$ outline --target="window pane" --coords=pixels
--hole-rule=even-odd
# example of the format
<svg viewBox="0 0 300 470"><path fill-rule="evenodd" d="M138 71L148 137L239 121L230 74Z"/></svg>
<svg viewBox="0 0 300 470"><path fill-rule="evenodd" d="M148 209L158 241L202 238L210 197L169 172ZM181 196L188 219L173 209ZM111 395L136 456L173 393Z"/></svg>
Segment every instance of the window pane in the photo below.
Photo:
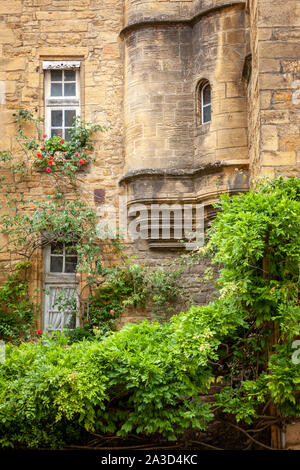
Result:
<svg viewBox="0 0 300 470"><path fill-rule="evenodd" d="M51 113L51 126L54 127L61 127L62 125L62 110L52 110Z"/></svg>
<svg viewBox="0 0 300 470"><path fill-rule="evenodd" d="M77 261L77 257L74 257L66 256L65 263L65 272L68 273L74 273L76 270Z"/></svg>
<svg viewBox="0 0 300 470"><path fill-rule="evenodd" d="M62 130L61 128L53 129L52 127L51 132L51 137L56 136L61 136L62 138Z"/></svg>
<svg viewBox="0 0 300 470"><path fill-rule="evenodd" d="M50 263L50 272L59 272L61 273L63 269L63 256L51 256Z"/></svg>
<svg viewBox="0 0 300 470"><path fill-rule="evenodd" d="M64 83L64 96L76 96L76 83Z"/></svg>
<svg viewBox="0 0 300 470"><path fill-rule="evenodd" d="M62 81L62 71L60 70L51 70L51 81Z"/></svg>
<svg viewBox="0 0 300 470"><path fill-rule="evenodd" d="M211 89L210 85L206 85L203 89L203 105L210 104L211 100Z"/></svg>
<svg viewBox="0 0 300 470"><path fill-rule="evenodd" d="M64 80L67 81L76 81L76 72L73 70L66 70L64 73Z"/></svg>
<svg viewBox="0 0 300 470"><path fill-rule="evenodd" d="M51 83L51 96L62 96L62 84L60 83Z"/></svg>
<svg viewBox="0 0 300 470"><path fill-rule="evenodd" d="M203 123L210 122L211 120L211 106L207 106L203 108Z"/></svg>
<svg viewBox="0 0 300 470"><path fill-rule="evenodd" d="M65 127L72 127L74 123L74 119L76 115L76 111L74 110L65 110Z"/></svg>

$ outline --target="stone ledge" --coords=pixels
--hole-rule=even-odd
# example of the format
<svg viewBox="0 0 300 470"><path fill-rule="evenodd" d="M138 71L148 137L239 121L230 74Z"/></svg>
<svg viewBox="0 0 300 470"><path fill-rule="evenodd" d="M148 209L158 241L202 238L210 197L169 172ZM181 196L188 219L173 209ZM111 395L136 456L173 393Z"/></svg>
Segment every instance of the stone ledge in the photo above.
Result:
<svg viewBox="0 0 300 470"><path fill-rule="evenodd" d="M230 2L225 2L221 4L212 7L206 8L201 9L198 13L191 17L186 19L178 18L171 19L167 19L164 14L161 18L150 17L147 19L140 20L130 23L123 28L120 32L121 37L126 35L130 31L144 27L161 25L164 26L174 26L178 25L189 26L193 26L201 17L217 11L227 7L236 6L236 5L241 6L241 5L245 6L246 1L232 1Z"/></svg>
<svg viewBox="0 0 300 470"><path fill-rule="evenodd" d="M126 173L119 181L119 185L125 184L134 179L137 179L141 177L169 177L173 178L182 177L189 177L193 178L200 174L207 174L215 172L219 170L224 167L228 167L232 166L239 167L249 167L249 159L239 160L217 161L212 163L208 163L201 166L196 169L148 169L132 170Z"/></svg>

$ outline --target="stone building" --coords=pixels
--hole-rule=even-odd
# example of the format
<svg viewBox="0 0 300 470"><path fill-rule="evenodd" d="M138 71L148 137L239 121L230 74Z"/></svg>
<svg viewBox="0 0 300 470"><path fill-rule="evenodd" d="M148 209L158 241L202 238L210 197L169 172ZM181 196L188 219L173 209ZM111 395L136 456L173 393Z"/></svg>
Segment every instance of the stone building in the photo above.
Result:
<svg viewBox="0 0 300 470"><path fill-rule="evenodd" d="M250 0L244 1L204 0L42 0L0 0L0 15L1 23L0 100L1 150L17 151L15 140L16 130L11 114L18 109L24 108L45 119L46 134L56 132L51 113L68 111L96 124L109 125L109 131L96 137L95 161L81 177L82 191L93 206L105 203L118 207L120 196L125 196L129 214L136 204L180 204L204 205L205 225L214 215L212 204L224 191L233 194L247 190L253 177L265 175L272 177L279 175L294 176L299 174L300 146L299 128L300 114L300 4L298 0ZM175 237L153 239L149 234L143 239L126 241L139 258L155 265L180 248ZM37 173L31 180L24 183L22 191L29 198L43 197L51 192L48 180ZM54 70L59 71L57 83L72 82L65 100L54 106L51 100L50 84ZM48 253L41 253L36 260L33 287L42 287L51 274L44 269L43 259ZM55 125L67 132L67 121L62 121ZM1 253L1 261L6 261L6 254Z"/></svg>

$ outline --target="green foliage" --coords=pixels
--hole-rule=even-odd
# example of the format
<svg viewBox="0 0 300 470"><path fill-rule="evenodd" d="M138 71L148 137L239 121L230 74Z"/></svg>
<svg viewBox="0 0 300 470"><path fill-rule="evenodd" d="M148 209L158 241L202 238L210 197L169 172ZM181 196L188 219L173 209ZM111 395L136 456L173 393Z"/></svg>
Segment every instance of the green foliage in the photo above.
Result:
<svg viewBox="0 0 300 470"><path fill-rule="evenodd" d="M90 136L97 131L103 132L108 129L103 126L86 123L77 116L74 120L73 126L69 131L70 137L70 141L64 141L61 136L47 137L44 133L42 137L42 130L40 125L43 120L39 118L36 119L30 111L21 108L18 112L13 114L14 119L17 124L18 141L24 154L28 159L33 156L33 152L37 152L34 157L34 165L39 168L44 170L48 173L60 171L62 175L73 178L78 170L94 160L91 154L93 147L93 141ZM27 136L24 130L24 124L29 124L34 127L36 133L35 137ZM2 155L2 160L7 161L9 155ZM15 170L22 171L22 167L14 166Z"/></svg>
<svg viewBox="0 0 300 470"><path fill-rule="evenodd" d="M300 239L300 179L278 179L273 181L265 180L259 182L253 190L246 194L232 197L224 196L218 206L223 211L218 214L211 230L209 246L214 252L214 261L222 264L219 280L220 292L220 300L225 308L234 315L240 315L248 327L237 330L237 334L228 343L230 353L226 352L226 360L219 359L224 373L224 382L231 383L218 398L218 402L240 419L245 419L248 423L251 416L255 416L261 402L261 397L265 396L265 402L274 401L283 415L291 415L300 416L299 402L300 380L299 366L292 363L292 343L295 338L300 336L299 281ZM260 399L254 397L253 390L260 390ZM268 361L268 376L264 375ZM275 341L274 330L278 334Z"/></svg>
<svg viewBox="0 0 300 470"><path fill-rule="evenodd" d="M251 423L268 412L268 404L274 402L283 417L300 416L299 398L300 382L299 364L293 362L293 341L300 336L299 282L300 182L294 179L288 180L279 179L274 181L263 181L247 194L232 197L224 196L218 206L221 210L212 226L208 245L197 254L211 251L215 263L219 263L221 268L218 282L220 297L205 307L193 307L163 323L145 321L139 324L127 324L120 332L98 334L101 325L112 313L107 309L118 311L125 305L147 304L151 298L159 303L172 298L172 276L167 283L163 273L145 274L143 267L133 266L125 270L101 268L102 283L95 290L95 298L92 310L94 341L70 342L70 338L56 333L55 338L43 337L39 343L23 344L19 347L7 346L7 361L0 366L0 441L2 445L24 444L29 446L46 445L58 446L79 437L83 429L125 437L131 433L160 434L171 440L191 426L204 429L214 415L214 406L243 423ZM215 395L216 404L212 405L203 401L199 395L209 391L211 384L221 384L222 390ZM84 334L78 330L74 335Z"/></svg>
<svg viewBox="0 0 300 470"><path fill-rule="evenodd" d="M96 213L94 208L89 208L84 202L76 201L69 201L61 198L59 192L54 198L49 197L44 201L33 201L36 206L36 210L29 214L20 211L16 214L10 215L5 214L1 216L1 232L11 237L10 243L5 247L8 252L13 253L17 252L24 256L28 257L38 248L46 245L50 243L63 243L71 245L78 255L79 259L78 271L82 271L93 274L101 274L102 270L101 257L103 250L103 246L100 242L97 230L97 222ZM120 246L117 239L111 242L117 247Z"/></svg>
<svg viewBox="0 0 300 470"><path fill-rule="evenodd" d="M108 329L114 329L114 322L123 312L125 307L130 306L145 308L146 304L151 306L153 314L159 319L165 319L168 309L172 309L172 304L182 296L183 292L179 285L179 279L182 269L172 270L165 268L161 268L154 271L143 265L131 264L127 262L122 266L110 268L105 270L105 281L93 290L93 296L89 308L89 325L99 327L104 331Z"/></svg>
<svg viewBox="0 0 300 470"><path fill-rule="evenodd" d="M30 262L23 262L18 264L13 272L0 286L0 339L3 340L17 342L23 341L29 339L33 332L35 316L35 309L33 304L28 297L28 282L25 276L25 272L30 266Z"/></svg>
<svg viewBox="0 0 300 470"><path fill-rule="evenodd" d="M0 216L0 232L8 236L10 241L1 248L12 255L16 253L21 254L26 258L30 258L36 250L50 244L65 244L67 250L68 246L78 255L77 273L85 273L87 282L80 300L88 304L88 314L83 321L87 337L93 338L92 328L97 327L100 335L116 329L115 325L117 320L127 306L143 306L151 302L152 309L157 318L164 319L173 303L180 298L182 291L179 286L180 273L183 269L168 269L162 268L154 271L147 267L135 264L131 264L121 252L122 246L117 237L103 244L98 229L96 211L83 202L65 200L59 192L53 197L47 197L46 201L33 201L36 209L30 213L19 211L11 215L5 214ZM120 267L108 266L107 259L111 253L118 254L121 263ZM68 305L58 294L57 299L59 310L67 309L74 310L72 305ZM79 331L78 335L70 333L73 342L77 336L81 339L82 335Z"/></svg>
<svg viewBox="0 0 300 470"><path fill-rule="evenodd" d="M17 443L29 446L47 445L58 446L79 436L82 429L116 433L121 437L133 432L150 434L158 432L172 440L191 425L203 429L212 416L209 404L202 402L198 396L200 390L206 393L213 378L210 366L202 367L203 361L210 356L214 347L203 350L195 349L190 356L185 349L185 329L196 320L201 310L194 309L193 313L187 314L179 321L180 315L169 322L162 324L144 322L138 325L128 324L124 329L101 340L68 344L68 338L57 333L55 339L44 336L38 343L24 343L18 348L6 345L6 361L0 367L0 442L2 446L13 445Z"/></svg>
<svg viewBox="0 0 300 470"><path fill-rule="evenodd" d="M260 405L265 404L268 397L268 379L267 374L263 372L258 378L257 380L250 380L242 382L240 388L224 387L220 393L218 394L216 404L222 407L223 411L234 415L237 421L238 422L242 420L249 424L253 421L253 419L258 417L257 409L258 409Z"/></svg>
<svg viewBox="0 0 300 470"><path fill-rule="evenodd" d="M59 136L54 136L49 138L44 141L44 144L36 155L35 164L39 168L44 169L48 172L59 170L66 175L72 177L78 169L82 168L95 159L90 156L90 153L93 149L91 134L97 131L104 132L104 127L97 125L92 125L76 118L74 122L74 127L70 129L70 141L65 141Z"/></svg>

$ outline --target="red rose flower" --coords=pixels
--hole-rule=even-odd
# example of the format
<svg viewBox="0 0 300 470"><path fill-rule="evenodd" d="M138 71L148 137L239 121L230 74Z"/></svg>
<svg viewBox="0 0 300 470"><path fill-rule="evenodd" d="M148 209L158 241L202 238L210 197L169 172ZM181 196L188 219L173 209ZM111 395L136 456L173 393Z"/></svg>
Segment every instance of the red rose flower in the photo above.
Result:
<svg viewBox="0 0 300 470"><path fill-rule="evenodd" d="M59 289L59 286L57 286L56 289Z"/></svg>
<svg viewBox="0 0 300 470"><path fill-rule="evenodd" d="M60 140L62 141L59 141L59 143L64 144L64 140Z"/></svg>
<svg viewBox="0 0 300 470"><path fill-rule="evenodd" d="M46 138L47 136L47 134L43 134L43 138Z"/></svg>
<svg viewBox="0 0 300 470"><path fill-rule="evenodd" d="M42 156L41 153L37 153L37 157L41 157Z"/></svg>
<svg viewBox="0 0 300 470"><path fill-rule="evenodd" d="M41 334L41 330L39 328L37 331L37 335L40 335Z"/></svg>
<svg viewBox="0 0 300 470"><path fill-rule="evenodd" d="M45 150L45 147L43 147L42 150Z"/></svg>
<svg viewBox="0 0 300 470"><path fill-rule="evenodd" d="M78 151L77 153L76 151L75 156L78 157L79 155Z"/></svg>
<svg viewBox="0 0 300 470"><path fill-rule="evenodd" d="M79 160L79 164L82 165L83 164L83 160L81 160L83 159Z"/></svg>
<svg viewBox="0 0 300 470"><path fill-rule="evenodd" d="M46 169L47 172L50 172L51 170L50 166L49 168L48 166Z"/></svg>

